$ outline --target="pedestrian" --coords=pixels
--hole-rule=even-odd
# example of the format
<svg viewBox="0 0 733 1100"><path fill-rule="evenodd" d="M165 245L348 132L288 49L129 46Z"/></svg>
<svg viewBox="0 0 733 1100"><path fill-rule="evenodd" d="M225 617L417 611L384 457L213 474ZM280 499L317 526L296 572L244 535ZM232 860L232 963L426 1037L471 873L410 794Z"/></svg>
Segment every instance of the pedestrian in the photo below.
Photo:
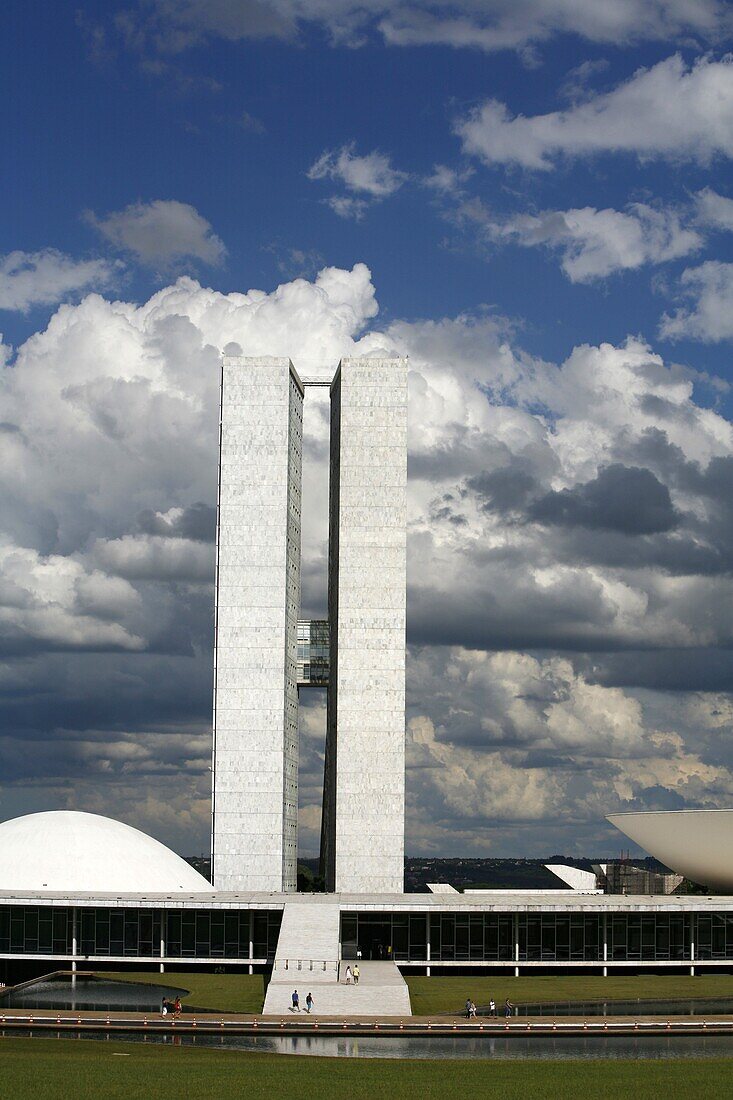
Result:
<svg viewBox="0 0 733 1100"><path fill-rule="evenodd" d="M361 960L362 958L362 949L357 947L357 953L356 951L357 959L357 960Z"/></svg>
<svg viewBox="0 0 733 1100"><path fill-rule="evenodd" d="M496 1005L493 997L490 1001L489 1009L489 1013L491 1017L496 1017L497 1013L496 1012Z"/></svg>
<svg viewBox="0 0 733 1100"><path fill-rule="evenodd" d="M469 1010L469 1018L475 1018L477 1014L476 1004L471 1000Z"/></svg>
<svg viewBox="0 0 733 1100"><path fill-rule="evenodd" d="M359 985L360 973L358 964L356 964L353 970L354 985Z"/></svg>
<svg viewBox="0 0 733 1100"><path fill-rule="evenodd" d="M347 965L345 973L345 980L347 985L351 984L352 973L351 969L349 965Z"/></svg>
<svg viewBox="0 0 733 1100"><path fill-rule="evenodd" d="M512 1010L514 1009L514 1005L510 1002L508 997L505 1002L505 1017L508 1018L512 1015Z"/></svg>
<svg viewBox="0 0 733 1100"><path fill-rule="evenodd" d="M299 999L299 995L297 989L295 989L292 994L292 1011L300 1011Z"/></svg>
<svg viewBox="0 0 733 1100"><path fill-rule="evenodd" d="M164 1019L167 1016L169 1003L167 997L164 996L162 999L161 1011L161 1015Z"/></svg>
<svg viewBox="0 0 733 1100"><path fill-rule="evenodd" d="M177 1019L180 1015L182 1010L182 1005L181 1001L180 996L177 996L174 1003L174 1014Z"/></svg>
<svg viewBox="0 0 733 1100"><path fill-rule="evenodd" d="M313 1007L314 1001L311 992L308 992L306 999L306 1010L309 1015Z"/></svg>
<svg viewBox="0 0 733 1100"><path fill-rule="evenodd" d="M466 1018L470 1018L470 1010L472 1001L470 997L466 999L465 1006L465 1014Z"/></svg>

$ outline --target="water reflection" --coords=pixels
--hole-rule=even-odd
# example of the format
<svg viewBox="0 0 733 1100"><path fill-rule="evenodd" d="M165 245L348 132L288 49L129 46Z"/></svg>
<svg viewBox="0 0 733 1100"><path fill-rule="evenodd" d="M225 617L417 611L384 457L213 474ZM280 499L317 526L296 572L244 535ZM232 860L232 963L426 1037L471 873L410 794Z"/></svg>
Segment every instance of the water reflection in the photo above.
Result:
<svg viewBox="0 0 733 1100"><path fill-rule="evenodd" d="M123 1036L103 1031L85 1032L57 1033L57 1037L68 1039L79 1038L122 1043L142 1042L169 1045L224 1049L246 1053L266 1053L329 1057L405 1059L444 1059L551 1060L709 1058L733 1058L733 1036L638 1036L592 1035L579 1037L563 1036L438 1036L416 1037L354 1036L227 1036L182 1034L158 1035L135 1033ZM0 1036L21 1034L15 1029L8 1031L0 1030Z"/></svg>
<svg viewBox="0 0 733 1100"><path fill-rule="evenodd" d="M163 996L172 1001L179 995L183 1000L188 993L185 989L164 985L85 978L79 978L73 983L70 977L65 977L36 982L16 992L10 992L0 999L0 1007L5 1006L16 1009L37 1009L82 1010L155 1012L160 1011Z"/></svg>

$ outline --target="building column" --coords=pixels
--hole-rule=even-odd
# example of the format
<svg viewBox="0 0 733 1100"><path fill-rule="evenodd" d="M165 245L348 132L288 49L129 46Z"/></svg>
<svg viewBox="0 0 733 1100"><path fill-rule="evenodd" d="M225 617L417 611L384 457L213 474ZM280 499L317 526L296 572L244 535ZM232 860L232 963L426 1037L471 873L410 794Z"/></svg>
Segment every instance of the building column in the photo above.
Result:
<svg viewBox="0 0 733 1100"><path fill-rule="evenodd" d="M608 977L607 959L608 961L608 939L607 916L607 912L604 912L602 921L603 927L603 960L604 964L603 969L603 976Z"/></svg>
<svg viewBox="0 0 733 1100"><path fill-rule="evenodd" d="M72 906L72 963L71 967L72 971L72 984L75 984L76 980L77 963L76 958L78 953L77 948L77 908Z"/></svg>
<svg viewBox="0 0 733 1100"><path fill-rule="evenodd" d="M690 927L690 958L691 962L690 969L690 976L695 976L695 968L694 964L695 958L695 917L694 913L690 913L689 917Z"/></svg>
<svg viewBox="0 0 733 1100"><path fill-rule="evenodd" d="M250 961L248 969L248 974L253 975L253 965L251 960L253 959L253 944L254 922L254 911L250 909L249 914L249 957Z"/></svg>
<svg viewBox="0 0 733 1100"><path fill-rule="evenodd" d="M515 963L519 963L519 913L515 911L514 918L514 955ZM519 966L515 964L515 977L519 977Z"/></svg>
<svg viewBox="0 0 733 1100"><path fill-rule="evenodd" d="M160 956L161 960L159 968L161 973L165 972L165 964L163 960L165 956L167 929L167 914L166 910L161 910L160 915Z"/></svg>
<svg viewBox="0 0 733 1100"><path fill-rule="evenodd" d="M426 976L431 976L431 969L430 965L431 953L430 930L430 914L428 911L426 914L426 959L427 963L426 972Z"/></svg>

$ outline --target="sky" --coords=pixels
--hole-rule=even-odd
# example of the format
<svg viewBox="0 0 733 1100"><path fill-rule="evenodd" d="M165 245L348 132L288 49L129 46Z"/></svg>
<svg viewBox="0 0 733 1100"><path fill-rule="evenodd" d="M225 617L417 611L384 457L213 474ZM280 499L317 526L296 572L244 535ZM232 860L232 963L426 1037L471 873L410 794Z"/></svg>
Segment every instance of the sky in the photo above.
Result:
<svg viewBox="0 0 733 1100"><path fill-rule="evenodd" d="M56 0L7 0L0 18L2 180L0 234L0 819L55 807L87 810L123 819L188 855L209 850L213 592L220 350L233 341L251 355L288 355L305 376L332 372L343 355L395 354L409 358L407 854L441 856L615 855L629 843L603 819L611 811L733 806L733 368L733 55L733 9L718 0L407 0ZM305 615L326 615L328 395L311 388L306 407L302 605ZM323 693L308 692L301 707L300 852L317 853L325 716Z"/></svg>

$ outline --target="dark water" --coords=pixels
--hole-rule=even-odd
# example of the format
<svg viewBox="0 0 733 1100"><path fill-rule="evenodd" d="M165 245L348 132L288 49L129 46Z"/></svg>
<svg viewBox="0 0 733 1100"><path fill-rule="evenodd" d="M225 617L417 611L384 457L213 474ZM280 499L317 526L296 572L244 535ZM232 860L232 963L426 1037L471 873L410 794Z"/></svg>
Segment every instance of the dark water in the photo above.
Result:
<svg viewBox="0 0 733 1100"><path fill-rule="evenodd" d="M727 1014L733 1013L733 980L731 984L732 996L727 998L663 1000L618 1000L603 1002L594 1002L524 1003L517 1006L514 1015L525 1016L576 1016L581 1017L604 1016L685 1016ZM488 1008L483 1008L478 1011L481 1016L488 1016ZM497 1009L503 1016L503 1005L498 1005Z"/></svg>
<svg viewBox="0 0 733 1100"><path fill-rule="evenodd" d="M16 1009L48 1009L155 1012L160 1012L163 996L173 1001L179 995L183 1000L189 992L184 989L163 985L78 978L74 984L70 978L58 978L34 983L0 998L0 1009L4 1006Z"/></svg>
<svg viewBox="0 0 733 1100"><path fill-rule="evenodd" d="M123 1036L101 1031L77 1033L34 1032L50 1037L69 1039L91 1039L108 1043L112 1050L126 1043L160 1044L236 1051L330 1057L405 1059L452 1059L547 1060L733 1058L733 1036L591 1036L585 1037L516 1035L512 1037L467 1036L395 1037L365 1036L227 1036L179 1034L161 1035L130 1033ZM20 1037L20 1031L0 1030L0 1037Z"/></svg>

